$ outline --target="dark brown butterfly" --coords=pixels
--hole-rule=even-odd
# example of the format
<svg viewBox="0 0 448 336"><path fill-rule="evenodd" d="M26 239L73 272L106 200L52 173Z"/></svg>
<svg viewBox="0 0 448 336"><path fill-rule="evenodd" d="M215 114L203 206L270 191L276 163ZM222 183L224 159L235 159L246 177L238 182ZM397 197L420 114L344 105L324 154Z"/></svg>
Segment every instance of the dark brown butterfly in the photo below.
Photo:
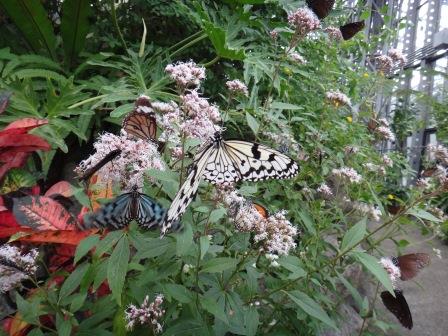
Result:
<svg viewBox="0 0 448 336"><path fill-rule="evenodd" d="M365 27L365 24L363 19L362 21L354 22L346 24L342 26L340 26L340 30L344 40L349 40Z"/></svg>
<svg viewBox="0 0 448 336"><path fill-rule="evenodd" d="M412 329L413 325L412 316L407 302L401 290L394 290L395 298L391 293L387 291L383 291L381 294L381 298L383 303L390 312L394 314L399 321L405 328Z"/></svg>
<svg viewBox="0 0 448 336"><path fill-rule="evenodd" d="M328 16L334 5L335 1L336 0L306 0L307 4L310 9L314 12L319 19L323 19Z"/></svg>
<svg viewBox="0 0 448 336"><path fill-rule="evenodd" d="M111 161L121 154L122 150L118 149L114 149L116 150L111 151L94 166L86 170L83 175L78 178L83 181L87 181L88 179L105 165L109 162Z"/></svg>
<svg viewBox="0 0 448 336"><path fill-rule="evenodd" d="M392 257L393 263L400 269L401 275L400 279L404 281L414 278L418 273L419 271L430 263L430 256L425 253L416 253L412 254L403 255L398 257Z"/></svg>

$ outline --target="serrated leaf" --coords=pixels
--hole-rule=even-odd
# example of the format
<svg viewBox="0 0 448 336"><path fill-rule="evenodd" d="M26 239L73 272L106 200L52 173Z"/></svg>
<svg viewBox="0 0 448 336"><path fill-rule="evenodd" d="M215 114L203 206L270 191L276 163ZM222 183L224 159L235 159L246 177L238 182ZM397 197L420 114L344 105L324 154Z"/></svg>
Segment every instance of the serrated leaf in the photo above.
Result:
<svg viewBox="0 0 448 336"><path fill-rule="evenodd" d="M109 259L108 267L107 272L107 277L110 288L112 292L112 295L117 302L120 307L121 305L121 296L124 284L128 266L129 258L130 254L129 243L127 236L123 236L118 242L113 251Z"/></svg>
<svg viewBox="0 0 448 336"><path fill-rule="evenodd" d="M291 110L302 110L303 108L303 107L296 105L288 103L280 102L273 102L271 103L271 107L272 109Z"/></svg>
<svg viewBox="0 0 448 336"><path fill-rule="evenodd" d="M99 242L99 238L101 238L97 235L92 235L82 240L77 247L74 258L74 262L75 264L93 248Z"/></svg>
<svg viewBox="0 0 448 336"><path fill-rule="evenodd" d="M336 324L330 318L326 312L320 307L320 305L304 293L296 290L297 291L285 292L291 299L295 303L309 315L319 320L336 330L337 330Z"/></svg>
<svg viewBox="0 0 448 336"><path fill-rule="evenodd" d="M249 127L250 127L254 134L257 134L259 129L259 124L258 122L250 113L246 112L246 120L247 122Z"/></svg>
<svg viewBox="0 0 448 336"><path fill-rule="evenodd" d="M215 273L222 272L222 271L235 268L237 264L237 260L232 258L222 257L218 258L215 258L208 261L203 264L201 268L201 272Z"/></svg>
<svg viewBox="0 0 448 336"><path fill-rule="evenodd" d="M185 286L177 284L167 284L163 286L166 290L167 294L171 295L174 299L182 303L188 303L192 302L193 298L193 296L192 292L188 290Z"/></svg>
<svg viewBox="0 0 448 336"><path fill-rule="evenodd" d="M220 306L217 301L211 298L203 297L202 297L200 301L200 303L203 308L214 316L228 325L229 323L223 307Z"/></svg>
<svg viewBox="0 0 448 336"><path fill-rule="evenodd" d="M176 254L179 256L185 255L193 244L193 232L191 226L192 225L187 224L182 232L177 234L176 237Z"/></svg>
<svg viewBox="0 0 448 336"><path fill-rule="evenodd" d="M361 241L364 237L366 233L366 229L367 217L364 217L357 223L351 228L347 231L343 238L340 248L341 252L346 251L353 247Z"/></svg>
<svg viewBox="0 0 448 336"><path fill-rule="evenodd" d="M249 309L244 312L244 317L246 328L246 335L250 336L252 335L256 335L258 327L260 323L260 317L258 312L255 306L250 306Z"/></svg>
<svg viewBox="0 0 448 336"><path fill-rule="evenodd" d="M214 209L211 213L209 218L209 222L212 223L216 223L222 218L226 215L227 211L225 208L217 208L219 209Z"/></svg>
<svg viewBox="0 0 448 336"><path fill-rule="evenodd" d="M59 302L63 299L71 294L80 285L81 281L85 274L89 266L88 262L83 264L79 265L65 280L61 287L59 294L58 302Z"/></svg>
<svg viewBox="0 0 448 336"><path fill-rule="evenodd" d="M207 252L210 246L210 240L208 236L201 236L200 239L200 259L202 260L205 255Z"/></svg>

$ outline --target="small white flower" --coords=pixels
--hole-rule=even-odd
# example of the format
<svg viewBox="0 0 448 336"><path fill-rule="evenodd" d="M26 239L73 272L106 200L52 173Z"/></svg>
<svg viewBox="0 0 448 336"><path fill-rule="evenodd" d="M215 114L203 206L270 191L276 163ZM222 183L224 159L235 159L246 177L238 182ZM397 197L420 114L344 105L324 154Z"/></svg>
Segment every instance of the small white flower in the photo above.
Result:
<svg viewBox="0 0 448 336"><path fill-rule="evenodd" d="M362 179L362 176L356 172L357 171L352 168L348 167L344 167L339 169L333 169L331 173L337 177L347 180L352 183L360 183Z"/></svg>
<svg viewBox="0 0 448 336"><path fill-rule="evenodd" d="M384 268L388 274L393 285L395 287L396 282L401 276L401 272L399 268L394 263L391 258L387 257L382 257L379 262Z"/></svg>
<svg viewBox="0 0 448 336"><path fill-rule="evenodd" d="M440 249L434 248L433 249L433 250L436 255L439 259L442 259L442 253Z"/></svg>
<svg viewBox="0 0 448 336"><path fill-rule="evenodd" d="M234 79L236 80L228 81L227 80L226 85L230 92L234 93L235 94L241 94L247 96L248 96L248 89L246 85L242 82L240 80Z"/></svg>
<svg viewBox="0 0 448 336"><path fill-rule="evenodd" d="M304 57L299 54L295 52L294 52L289 55L291 59L295 62L299 64L306 64L307 62Z"/></svg>
<svg viewBox="0 0 448 336"><path fill-rule="evenodd" d="M326 197L330 197L333 196L333 193L331 189L327 184L324 183L320 185L316 190L324 196Z"/></svg>
<svg viewBox="0 0 448 336"><path fill-rule="evenodd" d="M182 88L185 88L189 86L199 86L201 81L205 79L205 68L197 66L195 62L189 61L191 62L179 62L175 64L170 64L166 66L165 70L169 75L172 80L176 82L177 85Z"/></svg>
<svg viewBox="0 0 448 336"><path fill-rule="evenodd" d="M190 264L184 264L183 269L182 268L183 273L189 273L191 269L192 270L194 267L194 266Z"/></svg>
<svg viewBox="0 0 448 336"><path fill-rule="evenodd" d="M320 21L316 16L310 9L306 8L299 8L294 12L288 15L288 22L295 30L300 36L304 36L320 27Z"/></svg>

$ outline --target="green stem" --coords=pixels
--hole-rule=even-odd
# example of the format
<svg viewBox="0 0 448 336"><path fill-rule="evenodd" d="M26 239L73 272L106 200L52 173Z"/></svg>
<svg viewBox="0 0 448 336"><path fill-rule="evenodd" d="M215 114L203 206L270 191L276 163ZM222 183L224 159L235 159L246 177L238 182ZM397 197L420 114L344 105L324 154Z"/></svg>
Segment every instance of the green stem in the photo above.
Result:
<svg viewBox="0 0 448 336"><path fill-rule="evenodd" d="M127 50L127 46L122 34L122 33L119 27L116 14L115 1L116 0L110 0L111 8L111 14L113 23L117 32L119 36L120 41L124 49Z"/></svg>
<svg viewBox="0 0 448 336"><path fill-rule="evenodd" d="M204 39L208 36L204 33L205 34L201 35L193 40L189 42L169 55L170 58L174 58L173 57L178 54Z"/></svg>
<svg viewBox="0 0 448 336"><path fill-rule="evenodd" d="M206 68L214 64L220 60L220 56L218 55L210 61L206 63L202 64L202 66Z"/></svg>
<svg viewBox="0 0 448 336"><path fill-rule="evenodd" d="M68 107L68 109L73 109L75 108L91 102L94 101L101 99L107 96L107 94L102 94L104 95L101 95L89 98L82 101L76 103Z"/></svg>

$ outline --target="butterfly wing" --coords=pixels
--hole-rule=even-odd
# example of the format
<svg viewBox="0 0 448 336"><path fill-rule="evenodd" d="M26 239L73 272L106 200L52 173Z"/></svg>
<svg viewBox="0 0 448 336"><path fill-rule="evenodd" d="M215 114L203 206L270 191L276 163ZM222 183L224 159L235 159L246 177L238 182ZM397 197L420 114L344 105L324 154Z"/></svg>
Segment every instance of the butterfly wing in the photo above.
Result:
<svg viewBox="0 0 448 336"><path fill-rule="evenodd" d="M365 27L364 21L362 20L363 21L354 22L346 24L342 26L340 26L340 30L344 40L349 40Z"/></svg>
<svg viewBox="0 0 448 336"><path fill-rule="evenodd" d="M397 265L400 269L401 275L401 280L408 280L414 278L421 269L429 265L430 261L430 256L425 253L416 253L412 254L409 254L397 257Z"/></svg>
<svg viewBox="0 0 448 336"><path fill-rule="evenodd" d="M84 218L84 227L87 228L97 227L98 228L105 228L120 229L124 227L133 219L132 208L133 201L132 193L125 193L115 198L115 200L111 202L105 204L96 212Z"/></svg>
<svg viewBox="0 0 448 336"><path fill-rule="evenodd" d="M148 140L155 141L156 137L157 128L156 119L154 113L148 113L134 110L126 116L126 117L123 121L123 128L127 133L144 140Z"/></svg>
<svg viewBox="0 0 448 336"><path fill-rule="evenodd" d="M328 16L334 5L335 1L336 0L306 0L307 4L310 9L314 12L319 19L323 19Z"/></svg>
<svg viewBox="0 0 448 336"><path fill-rule="evenodd" d="M267 209L263 206L257 203L253 203L253 205L257 211L262 217L266 219L269 215L269 213Z"/></svg>
<svg viewBox="0 0 448 336"><path fill-rule="evenodd" d="M163 236L170 228L175 229L179 224L179 219L194 198L197 192L203 172L208 161L213 153L213 144L209 144L195 156L195 162L192 166L186 179L180 188L169 208L166 215L165 221L163 222L161 231Z"/></svg>
<svg viewBox="0 0 448 336"><path fill-rule="evenodd" d="M163 221L166 214L166 210L162 206L156 202L150 197L144 194L140 193L138 199L138 205L137 209L136 220L139 224L141 226L146 228L150 228L157 225L157 226L161 225L162 221Z"/></svg>
<svg viewBox="0 0 448 336"><path fill-rule="evenodd" d="M395 297L387 291L383 291L381 294L381 298L383 303L390 312L394 314L401 324L408 329L412 329L413 325L412 316L407 302L401 290L394 290Z"/></svg>
<svg viewBox="0 0 448 336"><path fill-rule="evenodd" d="M237 175L239 179L247 181L256 181L270 179L284 179L293 177L298 174L299 168L297 164L294 160L278 151L260 144L256 143L239 140L229 140L222 142L221 146L224 147L224 153L228 156L234 167ZM224 170L222 174L227 173ZM214 183L217 180L209 182Z"/></svg>

